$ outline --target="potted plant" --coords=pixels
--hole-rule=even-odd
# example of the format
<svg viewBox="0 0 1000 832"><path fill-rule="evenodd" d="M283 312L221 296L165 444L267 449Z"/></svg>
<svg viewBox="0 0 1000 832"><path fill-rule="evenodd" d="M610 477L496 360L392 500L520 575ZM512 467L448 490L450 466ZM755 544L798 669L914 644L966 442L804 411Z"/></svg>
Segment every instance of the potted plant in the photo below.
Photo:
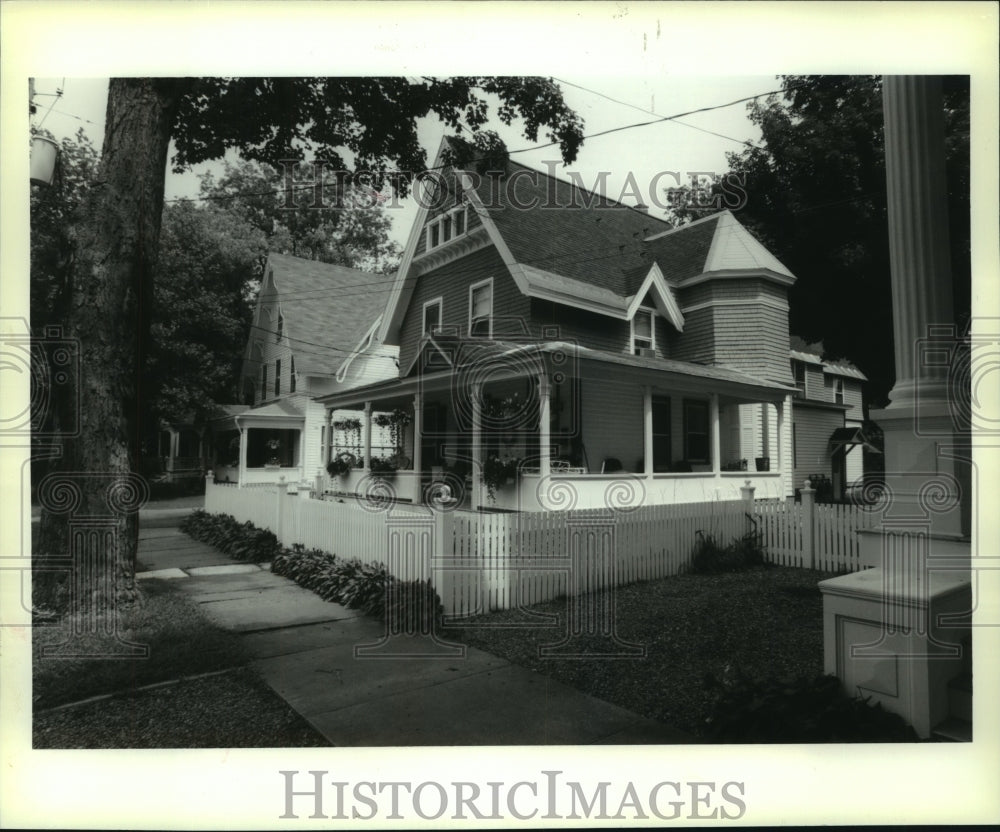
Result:
<svg viewBox="0 0 1000 832"><path fill-rule="evenodd" d="M327 464L327 473L331 476L345 476L356 467L356 460L353 454L345 451L338 454Z"/></svg>
<svg viewBox="0 0 1000 832"><path fill-rule="evenodd" d="M517 474L520 463L519 459L511 457L501 459L498 455L494 454L487 457L483 464L482 478L491 502L495 502L496 490L505 484L513 481Z"/></svg>
<svg viewBox="0 0 1000 832"><path fill-rule="evenodd" d="M391 474L396 472L397 468L392 457L388 458L378 457L374 456L370 458L370 471L374 474Z"/></svg>
<svg viewBox="0 0 1000 832"><path fill-rule="evenodd" d="M280 460L278 453L281 447L281 440L277 438L272 438L266 441L266 448L270 451L270 455L265 467L271 468L280 467Z"/></svg>

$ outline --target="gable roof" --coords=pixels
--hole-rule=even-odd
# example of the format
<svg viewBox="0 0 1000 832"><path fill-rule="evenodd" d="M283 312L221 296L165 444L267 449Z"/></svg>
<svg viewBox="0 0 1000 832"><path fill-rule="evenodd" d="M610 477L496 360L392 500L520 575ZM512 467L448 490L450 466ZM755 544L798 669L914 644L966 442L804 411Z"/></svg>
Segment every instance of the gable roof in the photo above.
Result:
<svg viewBox="0 0 1000 832"><path fill-rule="evenodd" d="M381 275L341 266L280 254L270 254L265 273L271 272L278 306L283 318L283 331L288 338L295 357L297 371L306 375L335 375L340 367L353 353L364 337L381 316L395 275Z"/></svg>
<svg viewBox="0 0 1000 832"><path fill-rule="evenodd" d="M519 290L526 295L586 309L612 317L630 319L637 309L636 294L650 288L649 276L654 270L661 278L651 284L660 311L678 306L672 288L716 276L737 276L752 272L788 284L796 278L726 210L677 228L665 220L509 159L500 175L461 176L465 171L456 170L459 188L488 231L489 238L503 258ZM409 271L419 237L428 216L427 208L420 208L381 329L382 341L394 343L417 278ZM446 137L439 150L433 169L443 169L446 147L462 142Z"/></svg>

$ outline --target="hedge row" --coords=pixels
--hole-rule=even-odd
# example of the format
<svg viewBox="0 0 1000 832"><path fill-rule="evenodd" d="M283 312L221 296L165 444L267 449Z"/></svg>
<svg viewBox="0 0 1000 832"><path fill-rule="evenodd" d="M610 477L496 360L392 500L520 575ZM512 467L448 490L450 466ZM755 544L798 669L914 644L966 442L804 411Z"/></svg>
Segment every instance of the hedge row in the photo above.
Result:
<svg viewBox="0 0 1000 832"><path fill-rule="evenodd" d="M226 554L238 560L260 563L273 560L282 550L276 537L271 531L258 528L249 522L241 523L230 515L220 514L210 514L202 510L196 510L186 517L180 525L180 530L194 539L211 545Z"/></svg>
<svg viewBox="0 0 1000 832"><path fill-rule="evenodd" d="M272 560L272 571L292 580L323 598L363 612L370 615L387 618L393 632L428 632L441 625L443 609L438 595L429 581L402 581L390 574L383 563L366 564L357 559L344 559L320 550L308 550L284 551Z"/></svg>

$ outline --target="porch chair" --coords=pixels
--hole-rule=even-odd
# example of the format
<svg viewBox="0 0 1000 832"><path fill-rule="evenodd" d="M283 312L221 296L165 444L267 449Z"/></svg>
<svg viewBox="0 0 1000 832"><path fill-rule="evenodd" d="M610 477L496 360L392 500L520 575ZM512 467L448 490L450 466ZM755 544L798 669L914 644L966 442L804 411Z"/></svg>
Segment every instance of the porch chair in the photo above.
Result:
<svg viewBox="0 0 1000 832"><path fill-rule="evenodd" d="M602 463L601 472L602 474L620 472L624 470L619 459L610 457L604 459Z"/></svg>

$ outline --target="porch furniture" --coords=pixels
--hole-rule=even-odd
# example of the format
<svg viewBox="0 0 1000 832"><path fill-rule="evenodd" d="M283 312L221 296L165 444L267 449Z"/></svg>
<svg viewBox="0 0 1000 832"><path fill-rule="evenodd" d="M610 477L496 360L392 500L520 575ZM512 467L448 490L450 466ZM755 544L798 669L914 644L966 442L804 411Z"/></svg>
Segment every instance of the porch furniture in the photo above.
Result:
<svg viewBox="0 0 1000 832"><path fill-rule="evenodd" d="M601 473L614 473L623 471L622 465L619 459L610 457L604 459L602 463Z"/></svg>

